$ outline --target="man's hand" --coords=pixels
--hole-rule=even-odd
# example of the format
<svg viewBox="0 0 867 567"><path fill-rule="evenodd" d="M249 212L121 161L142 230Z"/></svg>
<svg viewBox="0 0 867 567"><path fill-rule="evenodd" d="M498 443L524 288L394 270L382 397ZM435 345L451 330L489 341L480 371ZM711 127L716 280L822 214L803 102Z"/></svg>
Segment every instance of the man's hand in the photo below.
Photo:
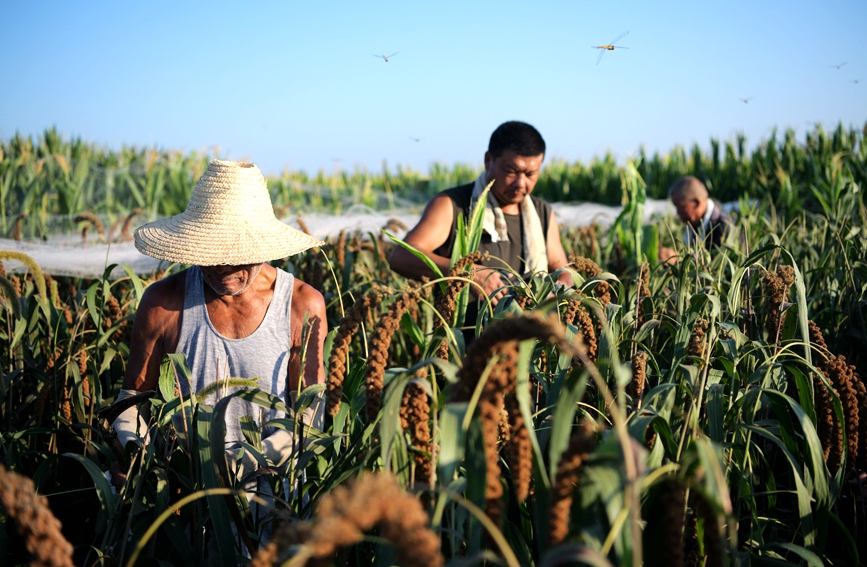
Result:
<svg viewBox="0 0 867 567"><path fill-rule="evenodd" d="M121 471L120 465L117 461L113 461L110 466L110 476L111 484L116 488L118 492L124 487L127 481L127 476L125 472Z"/></svg>
<svg viewBox="0 0 867 567"><path fill-rule="evenodd" d="M507 295L509 282L505 279L499 271L479 265L473 265L473 280L477 285L470 285L472 295L477 298L482 296L480 286L486 295L490 298L492 305L496 306L500 299Z"/></svg>
<svg viewBox="0 0 867 567"><path fill-rule="evenodd" d="M664 247L660 247L658 251L658 256L659 260L669 265L673 265L677 262L678 255L676 251L670 248Z"/></svg>

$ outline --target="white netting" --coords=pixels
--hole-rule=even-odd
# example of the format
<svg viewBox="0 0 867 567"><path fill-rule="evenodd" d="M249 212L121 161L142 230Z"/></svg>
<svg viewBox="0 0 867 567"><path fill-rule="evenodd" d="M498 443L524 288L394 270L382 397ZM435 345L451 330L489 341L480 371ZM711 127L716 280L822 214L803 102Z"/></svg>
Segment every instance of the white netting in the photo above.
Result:
<svg viewBox="0 0 867 567"><path fill-rule="evenodd" d="M127 265L135 272L141 274L151 273L168 264L138 253L131 241L106 243L106 238L116 238L120 235L99 236L92 228L84 240L79 232L81 224L75 222L69 217L55 217L48 222L53 235L37 239L23 239L19 241L6 238L0 239L0 250L13 250L23 252L33 257L45 272L57 276L101 277L109 264ZM340 215L319 213L302 215L301 220L313 236L322 239L337 237L342 229L351 234L358 231L365 235L369 233L377 235L384 226L393 234L402 238L410 228L418 222L421 213L406 210L378 211L357 204ZM592 203L552 203L560 227L578 227L595 223L601 226L609 226L616 218L623 208ZM648 199L645 205L645 223L654 215L673 214L674 209L669 201ZM26 267L14 261L4 261L8 272L26 272ZM300 228L297 215L282 218L283 221ZM122 277L125 273L118 265L110 274L110 278ZM137 219L136 226L146 219Z"/></svg>

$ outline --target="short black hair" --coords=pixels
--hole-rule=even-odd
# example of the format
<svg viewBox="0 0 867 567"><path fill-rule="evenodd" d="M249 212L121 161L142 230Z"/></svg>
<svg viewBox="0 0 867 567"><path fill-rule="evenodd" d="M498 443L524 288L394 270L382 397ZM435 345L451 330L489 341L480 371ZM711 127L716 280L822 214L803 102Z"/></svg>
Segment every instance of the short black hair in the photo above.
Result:
<svg viewBox="0 0 867 567"><path fill-rule="evenodd" d="M506 151L512 151L521 156L527 157L545 154L546 148L545 142L541 135L532 125L519 121L509 121L502 124L492 133L489 143L488 149L493 159L497 159Z"/></svg>

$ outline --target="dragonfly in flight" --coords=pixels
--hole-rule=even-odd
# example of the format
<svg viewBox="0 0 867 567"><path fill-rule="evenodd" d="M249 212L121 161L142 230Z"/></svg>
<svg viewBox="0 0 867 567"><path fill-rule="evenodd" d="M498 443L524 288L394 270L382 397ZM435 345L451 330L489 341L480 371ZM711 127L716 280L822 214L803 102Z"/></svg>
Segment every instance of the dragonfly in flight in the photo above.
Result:
<svg viewBox="0 0 867 567"><path fill-rule="evenodd" d="M621 34L616 38L609 43L610 44L602 45L591 46L591 48L598 49L600 50L597 60L596 64L598 65L601 61L601 59L604 54L606 50L613 51L615 48L620 49L627 49L626 47L614 45L614 44L628 34L629 29Z"/></svg>
<svg viewBox="0 0 867 567"><path fill-rule="evenodd" d="M398 54L398 52L396 52L390 55L383 55L375 54L372 56L379 58L383 58L386 63L390 60L388 59L391 58Z"/></svg>

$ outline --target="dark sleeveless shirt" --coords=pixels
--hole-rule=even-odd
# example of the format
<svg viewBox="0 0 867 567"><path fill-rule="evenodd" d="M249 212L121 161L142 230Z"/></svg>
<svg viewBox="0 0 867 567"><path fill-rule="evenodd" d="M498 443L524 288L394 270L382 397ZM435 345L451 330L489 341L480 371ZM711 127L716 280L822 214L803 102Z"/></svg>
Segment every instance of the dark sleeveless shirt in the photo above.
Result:
<svg viewBox="0 0 867 567"><path fill-rule="evenodd" d="M491 236L483 232L479 251L490 253L491 259L482 263L488 267L503 268L507 265L524 276L529 275L523 257L523 228L520 214L512 215L504 214L509 238L508 242L491 242ZM445 243L434 251L436 254L449 258L452 254L457 226L457 216L461 213L467 226L469 219L471 200L474 183L464 185L446 190L441 193L446 195L452 200L454 212L452 226L449 236ZM530 197L536 209L544 235L547 237L551 216L551 205L531 195Z"/></svg>

